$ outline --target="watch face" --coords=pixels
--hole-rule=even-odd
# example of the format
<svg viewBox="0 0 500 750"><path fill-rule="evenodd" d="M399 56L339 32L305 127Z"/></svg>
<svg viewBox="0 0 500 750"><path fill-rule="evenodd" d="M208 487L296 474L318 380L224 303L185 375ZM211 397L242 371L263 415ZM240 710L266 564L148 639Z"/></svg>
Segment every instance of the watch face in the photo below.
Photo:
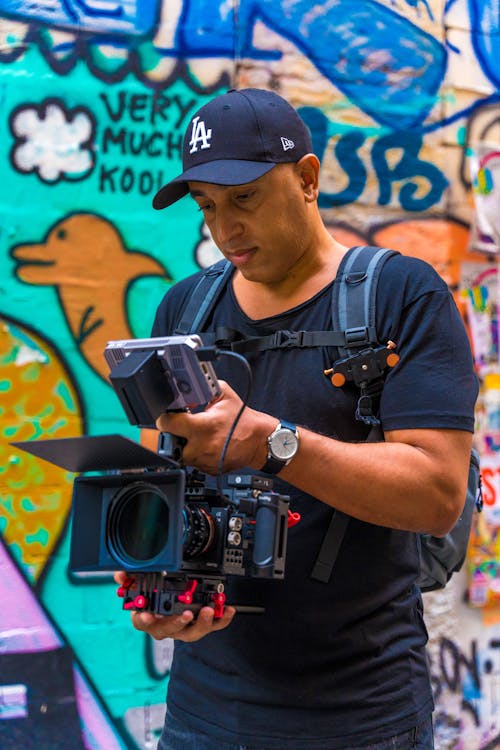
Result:
<svg viewBox="0 0 500 750"><path fill-rule="evenodd" d="M281 428L271 435L269 443L270 451L274 457L280 460L288 461L295 455L298 445L297 435L289 429L285 428Z"/></svg>

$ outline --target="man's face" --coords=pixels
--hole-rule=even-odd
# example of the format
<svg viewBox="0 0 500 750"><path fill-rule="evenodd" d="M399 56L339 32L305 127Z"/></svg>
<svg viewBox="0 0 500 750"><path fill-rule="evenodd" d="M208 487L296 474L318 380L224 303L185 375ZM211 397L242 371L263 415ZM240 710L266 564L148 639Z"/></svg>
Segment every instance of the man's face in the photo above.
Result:
<svg viewBox="0 0 500 750"><path fill-rule="evenodd" d="M307 252L307 208L297 164L282 164L275 167L262 177L252 183L236 186L222 186L209 183L189 182L190 193L199 206L216 245L227 259L234 264L246 279L267 284L276 283L286 279Z"/></svg>

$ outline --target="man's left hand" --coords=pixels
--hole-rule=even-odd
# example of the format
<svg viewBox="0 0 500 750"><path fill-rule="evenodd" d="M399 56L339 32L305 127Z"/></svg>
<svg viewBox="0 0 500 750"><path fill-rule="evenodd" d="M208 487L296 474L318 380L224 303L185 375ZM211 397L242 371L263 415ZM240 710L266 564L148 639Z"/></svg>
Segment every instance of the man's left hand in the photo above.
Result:
<svg viewBox="0 0 500 750"><path fill-rule="evenodd" d="M207 406L205 411L197 413L167 413L160 416L156 423L157 429L183 438L187 441L183 451L183 460L186 465L193 466L205 473L214 475L218 472L221 455L228 434L242 406L242 401L234 390L224 381L220 381L221 395ZM276 418L247 407L243 412L229 443L223 467L224 472L235 471L245 467L258 469L265 464L267 452L266 439L276 425Z"/></svg>

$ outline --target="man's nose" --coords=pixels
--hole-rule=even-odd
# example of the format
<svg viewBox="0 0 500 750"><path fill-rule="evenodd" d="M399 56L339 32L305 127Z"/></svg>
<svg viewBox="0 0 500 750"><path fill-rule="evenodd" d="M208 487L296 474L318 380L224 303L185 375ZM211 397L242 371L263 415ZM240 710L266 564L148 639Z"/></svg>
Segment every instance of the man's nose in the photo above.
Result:
<svg viewBox="0 0 500 750"><path fill-rule="evenodd" d="M226 211L218 211L216 219L216 224L217 238L220 243L223 244L231 240L241 234L243 227L242 223L233 211L228 210Z"/></svg>

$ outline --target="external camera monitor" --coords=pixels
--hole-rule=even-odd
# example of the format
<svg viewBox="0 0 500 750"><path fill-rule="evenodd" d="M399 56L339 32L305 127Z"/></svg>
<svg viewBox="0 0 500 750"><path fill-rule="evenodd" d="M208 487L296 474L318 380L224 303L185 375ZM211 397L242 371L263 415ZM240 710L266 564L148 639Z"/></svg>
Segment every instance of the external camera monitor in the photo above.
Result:
<svg viewBox="0 0 500 750"><path fill-rule="evenodd" d="M109 341L103 354L110 368L110 381L131 424L143 427L154 427L159 416L168 411L185 411L205 406L220 394L220 389L213 366L198 355L202 343L200 337L195 335Z"/></svg>

